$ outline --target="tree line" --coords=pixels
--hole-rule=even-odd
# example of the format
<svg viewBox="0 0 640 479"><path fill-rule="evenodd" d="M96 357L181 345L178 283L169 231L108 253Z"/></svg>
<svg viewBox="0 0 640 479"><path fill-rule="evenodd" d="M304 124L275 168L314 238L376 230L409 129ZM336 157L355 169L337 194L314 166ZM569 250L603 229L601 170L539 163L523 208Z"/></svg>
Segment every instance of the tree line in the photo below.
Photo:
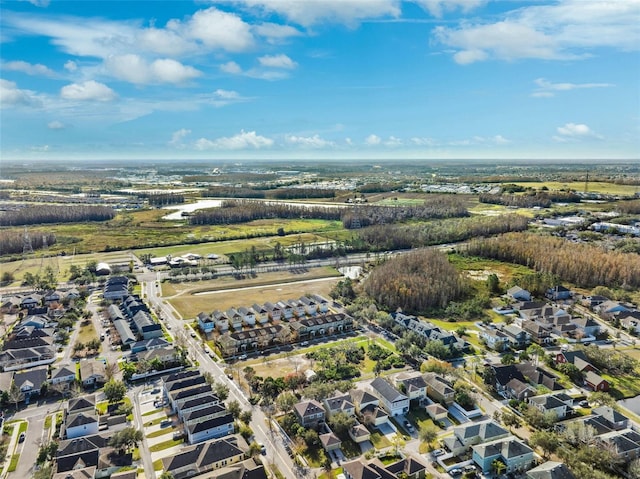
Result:
<svg viewBox="0 0 640 479"><path fill-rule="evenodd" d="M465 217L469 215L465 200L459 197L451 195L435 195L426 200L423 205L401 206L358 206L351 209L343 209L341 217L344 228L352 228L356 223L361 227L399 222L410 220L418 220L439 219L457 217Z"/></svg>
<svg viewBox="0 0 640 479"><path fill-rule="evenodd" d="M492 217L488 216L478 216L467 218L455 218L415 225L387 225L375 226L363 229L358 232L359 238L369 245L371 250L379 251L417 248L431 245L457 242L479 237L489 236L502 233L527 230L529 220L524 216L512 214Z"/></svg>
<svg viewBox="0 0 640 479"><path fill-rule="evenodd" d="M15 211L8 211L0 214L0 226L15 226L48 223L65 223L89 221L104 221L113 219L115 215L113 208L107 206L67 205L39 205L26 207Z"/></svg>
<svg viewBox="0 0 640 479"><path fill-rule="evenodd" d="M276 188L272 189L262 188L253 188L226 186L213 186L202 192L202 197L237 198L274 199L298 199L321 198L334 198L337 192L333 189L309 188Z"/></svg>
<svg viewBox="0 0 640 479"><path fill-rule="evenodd" d="M179 204L184 203L186 197L182 194L174 193L152 193L154 194L143 195L139 195L143 197L146 196L150 206L162 206L174 204Z"/></svg>
<svg viewBox="0 0 640 479"><path fill-rule="evenodd" d="M530 208L536 206L545 208L550 207L553 202L580 202L580 196L572 192L559 192L537 191L525 194L497 194L483 193L478 196L481 203L496 204L506 206L524 208Z"/></svg>
<svg viewBox="0 0 640 479"><path fill-rule="evenodd" d="M465 294L467 287L466 281L448 260L445 254L435 250L423 249L393 258L373 270L363 285L364 291L376 301L385 310L394 311L400 308L404 311L412 313L420 313L435 307L444 308L449 302L461 297Z"/></svg>
<svg viewBox="0 0 640 479"><path fill-rule="evenodd" d="M562 280L571 282L581 287L591 288L599 285L612 287L635 288L640 287L640 256L616 251L605 251L598 246L587 244L578 244L570 243L560 238L529 233L509 233L497 238L475 240L470 243L467 250L468 255L490 258L520 264L541 272L545 272L557 275Z"/></svg>
<svg viewBox="0 0 640 479"><path fill-rule="evenodd" d="M1 230L0 233L0 255L20 253L23 251L24 239L24 231ZM45 245L50 246L56 243L56 238L55 234L37 230L29 232L30 242L33 250L42 249Z"/></svg>

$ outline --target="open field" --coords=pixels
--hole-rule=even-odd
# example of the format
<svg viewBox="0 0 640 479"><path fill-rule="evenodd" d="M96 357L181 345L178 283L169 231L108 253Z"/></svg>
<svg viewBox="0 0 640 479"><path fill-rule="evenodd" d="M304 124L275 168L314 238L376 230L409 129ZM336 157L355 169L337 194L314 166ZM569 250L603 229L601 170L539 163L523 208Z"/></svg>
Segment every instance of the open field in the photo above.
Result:
<svg viewBox="0 0 640 479"><path fill-rule="evenodd" d="M480 273L484 276L492 273L496 274L502 283L510 281L516 274L521 274L531 273L535 271L524 266L493 260L476 257L469 257L457 254L448 254L449 261L459 270L469 272L471 276L476 276Z"/></svg>
<svg viewBox="0 0 640 479"><path fill-rule="evenodd" d="M603 182L595 182L589 181L587 191L593 193L597 193L628 196L633 196L637 190L637 187L632 185L621 185ZM539 189L545 186L550 190L566 190L570 189L581 192L585 190L585 182L583 181L567 182L550 181L544 182L513 182L515 184L536 189Z"/></svg>
<svg viewBox="0 0 640 479"><path fill-rule="evenodd" d="M183 318L190 319L194 318L199 312L217 309L224 310L230 307L250 306L255 303L273 302L285 299L297 298L303 295L315 293L328 298L328 294L335 283L342 277L332 268L315 268L296 274L288 272L265 273L253 278L242 280L236 280L230 277L225 277L220 279L195 283L184 283L178 284L162 283L163 296L168 296L167 300L180 314ZM205 292L212 292L209 294L201 294Z"/></svg>

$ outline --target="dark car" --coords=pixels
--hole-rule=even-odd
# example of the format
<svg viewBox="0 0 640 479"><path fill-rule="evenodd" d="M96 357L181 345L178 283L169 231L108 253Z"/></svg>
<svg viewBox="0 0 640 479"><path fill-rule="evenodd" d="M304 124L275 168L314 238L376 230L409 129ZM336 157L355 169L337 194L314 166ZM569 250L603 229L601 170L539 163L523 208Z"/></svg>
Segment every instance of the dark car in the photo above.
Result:
<svg viewBox="0 0 640 479"><path fill-rule="evenodd" d="M20 433L18 441L20 443L24 442L26 437L25 432L21 432L23 433Z"/></svg>

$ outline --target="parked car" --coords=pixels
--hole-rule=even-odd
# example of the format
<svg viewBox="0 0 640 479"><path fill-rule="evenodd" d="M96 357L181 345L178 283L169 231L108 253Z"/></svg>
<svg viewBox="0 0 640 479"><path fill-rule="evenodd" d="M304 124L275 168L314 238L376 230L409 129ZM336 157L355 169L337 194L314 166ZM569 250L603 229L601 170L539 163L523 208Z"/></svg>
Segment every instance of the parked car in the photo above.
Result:
<svg viewBox="0 0 640 479"><path fill-rule="evenodd" d="M237 359L241 360L245 360L247 359L247 355L245 354L243 354L237 357L239 358Z"/></svg>
<svg viewBox="0 0 640 479"><path fill-rule="evenodd" d="M24 442L26 437L25 432L21 432L23 433L20 433L18 442L20 443Z"/></svg>
<svg viewBox="0 0 640 479"><path fill-rule="evenodd" d="M258 443L258 445L260 449L262 455L266 455L266 448L264 444L260 443Z"/></svg>
<svg viewBox="0 0 640 479"><path fill-rule="evenodd" d="M442 449L437 449L431 452L434 457L437 457L445 454L445 451Z"/></svg>
<svg viewBox="0 0 640 479"><path fill-rule="evenodd" d="M405 420L403 424L404 424L404 426L409 432L413 432L414 429L411 423L407 420Z"/></svg>
<svg viewBox="0 0 640 479"><path fill-rule="evenodd" d="M178 430L173 433L173 440L175 441L181 439L184 435L184 431L182 430Z"/></svg>
<svg viewBox="0 0 640 479"><path fill-rule="evenodd" d="M300 346L303 347L308 345L309 343L308 341L304 341L300 343Z"/></svg>
<svg viewBox="0 0 640 479"><path fill-rule="evenodd" d="M450 469L449 474L452 476L457 476L462 474L463 473L462 469L459 468L455 468L451 470Z"/></svg>

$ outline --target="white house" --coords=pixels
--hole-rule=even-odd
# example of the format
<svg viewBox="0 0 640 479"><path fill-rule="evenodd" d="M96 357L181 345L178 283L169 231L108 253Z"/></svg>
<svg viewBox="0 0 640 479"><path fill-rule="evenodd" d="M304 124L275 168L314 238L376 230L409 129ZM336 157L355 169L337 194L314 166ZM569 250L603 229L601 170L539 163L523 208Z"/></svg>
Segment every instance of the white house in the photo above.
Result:
<svg viewBox="0 0 640 479"><path fill-rule="evenodd" d="M406 414L409 410L410 401L408 397L400 392L388 382L384 379L379 377L372 381L370 386L373 393L381 402L382 406L389 415L396 416Z"/></svg>

